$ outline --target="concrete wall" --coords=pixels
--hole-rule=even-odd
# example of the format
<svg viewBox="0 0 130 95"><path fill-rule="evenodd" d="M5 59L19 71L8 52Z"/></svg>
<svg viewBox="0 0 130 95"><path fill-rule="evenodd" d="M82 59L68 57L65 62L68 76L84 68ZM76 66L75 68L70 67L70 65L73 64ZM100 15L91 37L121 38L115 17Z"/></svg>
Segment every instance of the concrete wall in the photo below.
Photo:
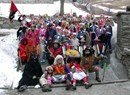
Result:
<svg viewBox="0 0 130 95"><path fill-rule="evenodd" d="M125 65L128 72L128 76L130 79L130 12L121 12L117 14L118 27L117 28L117 39L116 54L117 57L122 63L123 64Z"/></svg>

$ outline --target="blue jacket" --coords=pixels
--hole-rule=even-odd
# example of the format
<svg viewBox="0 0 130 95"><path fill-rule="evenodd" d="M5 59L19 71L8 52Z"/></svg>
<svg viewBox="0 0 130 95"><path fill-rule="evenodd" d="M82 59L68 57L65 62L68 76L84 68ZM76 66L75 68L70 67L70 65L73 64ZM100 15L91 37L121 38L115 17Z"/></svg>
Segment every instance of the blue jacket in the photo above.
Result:
<svg viewBox="0 0 130 95"><path fill-rule="evenodd" d="M52 42L54 40L54 36L57 34L56 30L52 29L48 29L46 32L46 40L48 43L48 39L51 38L52 38Z"/></svg>
<svg viewBox="0 0 130 95"><path fill-rule="evenodd" d="M98 26L96 25L91 25L90 28L90 32L95 33L96 33Z"/></svg>
<svg viewBox="0 0 130 95"><path fill-rule="evenodd" d="M107 26L105 24L104 28L106 29L106 33L109 34L113 35L112 25L111 27L111 25Z"/></svg>

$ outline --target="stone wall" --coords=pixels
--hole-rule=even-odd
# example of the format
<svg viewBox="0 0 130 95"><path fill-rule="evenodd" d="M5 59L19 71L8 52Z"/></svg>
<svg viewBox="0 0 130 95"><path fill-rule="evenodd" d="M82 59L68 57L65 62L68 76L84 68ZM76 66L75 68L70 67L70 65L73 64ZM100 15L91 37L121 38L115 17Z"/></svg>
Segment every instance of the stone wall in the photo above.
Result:
<svg viewBox="0 0 130 95"><path fill-rule="evenodd" d="M16 3L53 3L53 0L12 0ZM10 3L11 0L0 0L0 4L1 2L4 3Z"/></svg>
<svg viewBox="0 0 130 95"><path fill-rule="evenodd" d="M122 63L123 64L125 65L128 72L128 76L130 79L130 12L119 12L117 15L118 26L117 29L117 39L116 54L117 57Z"/></svg>
<svg viewBox="0 0 130 95"><path fill-rule="evenodd" d="M13 23L10 23L8 18L6 18L0 17L0 29L18 29L20 27L20 23L18 21L14 20Z"/></svg>

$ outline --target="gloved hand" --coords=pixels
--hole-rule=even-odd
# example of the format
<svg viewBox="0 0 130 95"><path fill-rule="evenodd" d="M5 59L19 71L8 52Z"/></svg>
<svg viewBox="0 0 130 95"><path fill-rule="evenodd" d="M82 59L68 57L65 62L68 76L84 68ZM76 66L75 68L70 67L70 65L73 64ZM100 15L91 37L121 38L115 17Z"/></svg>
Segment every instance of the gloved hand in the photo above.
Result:
<svg viewBox="0 0 130 95"><path fill-rule="evenodd" d="M31 77L34 79L36 79L36 76Z"/></svg>

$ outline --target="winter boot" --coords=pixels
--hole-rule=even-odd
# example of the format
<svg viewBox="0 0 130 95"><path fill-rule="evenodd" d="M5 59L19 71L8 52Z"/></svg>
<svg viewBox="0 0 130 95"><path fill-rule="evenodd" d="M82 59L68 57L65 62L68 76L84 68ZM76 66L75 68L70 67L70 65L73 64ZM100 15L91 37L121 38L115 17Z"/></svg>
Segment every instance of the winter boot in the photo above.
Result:
<svg viewBox="0 0 130 95"><path fill-rule="evenodd" d="M87 89L91 87L93 85L91 84L85 84L85 88Z"/></svg>
<svg viewBox="0 0 130 95"><path fill-rule="evenodd" d="M27 86L25 85L23 85L18 88L18 92L22 92L26 90L27 88Z"/></svg>
<svg viewBox="0 0 130 95"><path fill-rule="evenodd" d="M71 89L71 85L67 85L66 88L66 90L70 90Z"/></svg>
<svg viewBox="0 0 130 95"><path fill-rule="evenodd" d="M76 90L77 89L76 86L73 86L73 90Z"/></svg>
<svg viewBox="0 0 130 95"><path fill-rule="evenodd" d="M51 91L51 88L46 84L42 86L42 90L43 92L47 92Z"/></svg>
<svg viewBox="0 0 130 95"><path fill-rule="evenodd" d="M95 80L98 82L101 82L101 79L98 77L97 76Z"/></svg>
<svg viewBox="0 0 130 95"><path fill-rule="evenodd" d="M112 53L112 49L109 49L109 53L111 54Z"/></svg>

